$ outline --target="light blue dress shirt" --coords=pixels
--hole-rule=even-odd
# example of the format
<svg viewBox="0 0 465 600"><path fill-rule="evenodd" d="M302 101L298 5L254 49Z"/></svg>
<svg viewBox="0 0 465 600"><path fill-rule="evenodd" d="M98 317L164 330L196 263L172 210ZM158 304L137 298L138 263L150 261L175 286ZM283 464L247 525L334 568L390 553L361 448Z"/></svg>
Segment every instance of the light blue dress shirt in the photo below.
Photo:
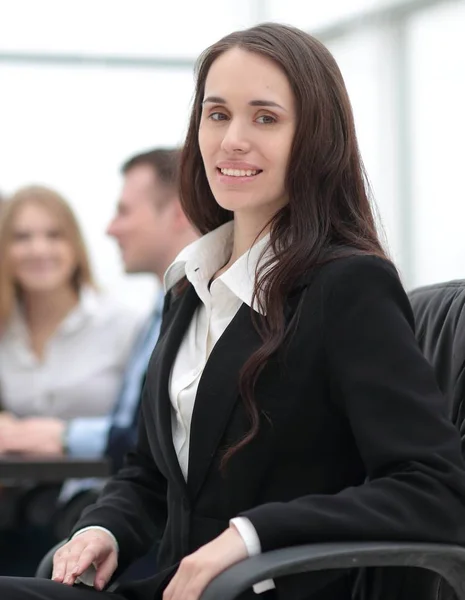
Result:
<svg viewBox="0 0 465 600"><path fill-rule="evenodd" d="M160 329L164 294L161 292L157 302L156 310L152 312L149 320L140 332L130 356L129 361L124 374L122 386L113 412L104 416L87 418L77 418L70 421L67 432L67 445L68 455L76 457L95 458L103 456L107 443L110 428L114 425L121 427L130 426L133 421L135 412L139 404L141 389L141 383L148 365L149 360L157 341Z"/></svg>

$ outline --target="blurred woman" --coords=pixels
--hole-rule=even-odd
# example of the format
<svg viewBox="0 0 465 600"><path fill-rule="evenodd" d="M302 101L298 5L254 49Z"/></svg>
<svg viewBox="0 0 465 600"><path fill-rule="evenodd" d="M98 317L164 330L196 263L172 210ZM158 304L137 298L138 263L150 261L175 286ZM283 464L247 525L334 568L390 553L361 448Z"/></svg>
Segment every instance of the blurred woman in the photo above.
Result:
<svg viewBox="0 0 465 600"><path fill-rule="evenodd" d="M0 452L60 454L65 452L64 444L67 421L74 418L103 415L112 409L121 383L123 368L139 322L127 309L121 307L97 290L91 271L87 250L75 216L66 201L56 192L45 187L34 186L20 189L3 208L0 224L0 394L2 410L0 414Z"/></svg>

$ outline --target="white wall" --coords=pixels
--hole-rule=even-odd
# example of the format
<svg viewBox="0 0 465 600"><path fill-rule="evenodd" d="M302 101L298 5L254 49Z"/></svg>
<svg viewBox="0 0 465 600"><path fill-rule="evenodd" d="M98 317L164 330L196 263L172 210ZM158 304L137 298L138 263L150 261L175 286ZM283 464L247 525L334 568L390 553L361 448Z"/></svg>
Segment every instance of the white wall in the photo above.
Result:
<svg viewBox="0 0 465 600"><path fill-rule="evenodd" d="M195 58L204 48L232 30L249 26L255 14L255 0L247 0L43 0L3 0L0 4L0 49L14 51L75 53L86 54L105 54L117 56L190 56Z"/></svg>
<svg viewBox="0 0 465 600"><path fill-rule="evenodd" d="M415 285L456 278L465 278L465 192L464 188L465 152L465 1L449 3L416 18L411 24L411 79L412 107L413 193L415 224L412 234L414 239Z"/></svg>

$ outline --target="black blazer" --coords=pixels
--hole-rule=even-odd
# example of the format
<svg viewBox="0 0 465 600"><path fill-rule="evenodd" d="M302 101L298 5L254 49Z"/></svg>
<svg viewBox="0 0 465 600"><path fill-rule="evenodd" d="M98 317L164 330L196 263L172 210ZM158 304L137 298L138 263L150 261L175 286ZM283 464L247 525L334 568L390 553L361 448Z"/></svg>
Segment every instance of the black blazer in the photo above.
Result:
<svg viewBox="0 0 465 600"><path fill-rule="evenodd" d="M117 425L113 418L108 435L107 444L104 453L110 460L112 472L118 471L122 465L126 454L134 445L137 438L139 409L146 377L146 373L144 373L141 379L140 383L139 400L133 408L132 420L126 426ZM115 407L113 414L115 414L118 407Z"/></svg>
<svg viewBox="0 0 465 600"><path fill-rule="evenodd" d="M254 393L262 416L257 438L231 458L223 474L219 467L225 448L241 439L250 426L238 392L238 371L260 342L251 320L250 307L243 305L213 349L203 373L198 390L191 429L188 483L184 481L172 442L168 382L176 352L200 299L190 285L167 308L158 342L149 366L137 450L127 458L126 465L105 489L97 504L83 514L74 531L93 524L109 528L120 543L120 568L147 550L158 531L163 530L159 559L160 576L119 590L133 599L154 600L182 557L219 535L228 526L229 519L242 514L250 519L258 533L263 551L301 543L344 540L417 540L465 543L465 475L458 434L446 416L443 398L438 390L431 367L421 353L414 336L412 309L393 266L375 257L355 256L327 263L304 278L289 297L285 313L294 333L261 373ZM308 598L346 600L350 594L350 576L332 572L278 579L275 595L281 600ZM244 597L257 598L252 592Z"/></svg>

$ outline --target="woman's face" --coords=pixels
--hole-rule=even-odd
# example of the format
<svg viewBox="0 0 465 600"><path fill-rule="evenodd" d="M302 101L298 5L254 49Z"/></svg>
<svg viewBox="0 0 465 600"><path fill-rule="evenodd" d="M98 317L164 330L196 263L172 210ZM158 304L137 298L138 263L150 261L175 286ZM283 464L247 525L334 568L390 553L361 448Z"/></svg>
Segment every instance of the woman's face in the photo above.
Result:
<svg viewBox="0 0 465 600"><path fill-rule="evenodd" d="M199 131L199 144L208 181L215 199L221 207L234 212L252 214L266 221L287 203L285 179L296 123L294 96L286 76L274 62L258 54L234 48L219 56L211 66L206 79L201 120Z"/></svg>
<svg viewBox="0 0 465 600"><path fill-rule="evenodd" d="M9 254L11 272L15 281L23 291L27 293L55 291L63 287L71 284L71 280L76 267L76 259L74 251L69 241L65 239L63 231L57 219L47 210L34 204L30 204L21 208L17 215L13 224L12 239Z"/></svg>

